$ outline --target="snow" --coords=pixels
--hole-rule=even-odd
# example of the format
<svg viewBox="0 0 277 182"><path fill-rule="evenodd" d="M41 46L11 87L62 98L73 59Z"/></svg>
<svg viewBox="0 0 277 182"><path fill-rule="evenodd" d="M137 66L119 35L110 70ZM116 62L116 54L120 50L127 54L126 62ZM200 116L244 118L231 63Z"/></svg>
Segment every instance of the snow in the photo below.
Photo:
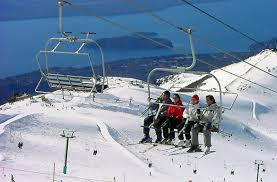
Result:
<svg viewBox="0 0 277 182"><path fill-rule="evenodd" d="M12 173L16 181L25 182L43 182L52 181L53 165L56 164L56 181L76 182L81 181L128 181L132 182L149 181L154 182L173 181L191 181L195 182L208 181L221 182L225 180L229 182L251 182L256 180L256 171L255 160L263 160L266 171L260 173L263 181L274 182L277 177L276 171L277 167L277 124L275 118L277 113L276 94L245 82L219 70L212 71L219 79L225 89L240 94L232 110L225 109L221 129L225 132L233 134L230 138L219 133L212 133L212 153L199 159L202 153L187 154L184 150L172 152L177 149L165 150L171 146L158 146L153 148L150 144L136 144L142 137L142 128L143 118L139 115L147 108L147 85L141 83L143 87L130 84L135 79L129 78L120 78L114 77L109 80L111 87L102 94L97 94L94 102L92 98L87 98L84 93L67 93L64 101L59 90L46 96L47 102L42 101L40 95L34 97L35 102L28 99L11 104L1 105L0 116L0 182L10 181ZM249 78L254 81L259 81L268 86L276 88L276 80L272 77L254 69L244 63L237 63L223 68ZM276 76L277 54L271 51L265 51L255 56L246 60L258 66L272 71ZM66 175L62 174L64 162L65 144L65 139L60 136L65 129L75 131L75 138L70 139L69 143L68 166L68 171ZM206 92L181 93L184 102L189 102L189 96L195 93L200 95L203 103ZM151 97L157 97L167 87L161 88L151 86ZM215 82L211 79L207 79L201 88L206 89L216 88ZM230 105L234 99L234 95L224 94L224 105ZM186 78L185 85L192 80L202 79L191 75ZM17 147L18 142L24 142L21 150ZM177 78L178 86L182 86L182 82ZM151 130L151 135L155 140L155 134ZM203 143L203 137L200 135L200 143ZM93 155L93 150L97 150L97 155ZM178 155L169 155L173 153L181 153ZM197 169L196 175L192 172ZM230 172L234 170L234 176ZM152 168L148 167L151 162Z"/></svg>
<svg viewBox="0 0 277 182"><path fill-rule="evenodd" d="M169 89L173 91L176 91L183 87L188 85L204 77L203 75L188 74L180 73L182 74L173 75L162 78L157 81L161 83L161 87L165 89Z"/></svg>

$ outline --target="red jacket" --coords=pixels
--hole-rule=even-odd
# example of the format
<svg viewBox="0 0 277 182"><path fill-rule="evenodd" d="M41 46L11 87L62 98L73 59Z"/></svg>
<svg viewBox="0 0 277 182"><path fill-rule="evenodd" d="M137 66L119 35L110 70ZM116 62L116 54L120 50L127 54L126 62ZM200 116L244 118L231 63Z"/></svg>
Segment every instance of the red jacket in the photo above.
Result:
<svg viewBox="0 0 277 182"><path fill-rule="evenodd" d="M183 118L183 113L185 108L183 107L181 107L169 106L167 110L167 116L175 116L177 120L182 120ZM180 99L178 102L174 102L171 104L179 106L183 106L182 102Z"/></svg>

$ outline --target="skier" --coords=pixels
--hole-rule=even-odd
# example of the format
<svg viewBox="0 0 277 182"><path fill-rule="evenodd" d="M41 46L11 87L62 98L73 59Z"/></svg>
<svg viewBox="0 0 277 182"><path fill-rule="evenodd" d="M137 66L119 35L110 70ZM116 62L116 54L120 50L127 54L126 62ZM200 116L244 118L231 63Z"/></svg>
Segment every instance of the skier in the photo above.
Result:
<svg viewBox="0 0 277 182"><path fill-rule="evenodd" d="M183 114L183 121L177 127L177 128L179 135L179 142L178 140L176 144L177 146L186 147L190 147L191 145L191 130L195 124L199 121L199 114L197 114L197 112L199 113L200 112L199 97L198 95L194 95L191 97L191 101L190 103ZM183 132L180 131L183 130L184 130L186 140L184 143L184 139Z"/></svg>
<svg viewBox="0 0 277 182"><path fill-rule="evenodd" d="M22 149L23 145L23 142L19 142L18 144L18 148L21 149Z"/></svg>
<svg viewBox="0 0 277 182"><path fill-rule="evenodd" d="M190 152L201 152L201 148L200 150L199 145L198 135L201 130L203 132L205 149L205 154L209 153L210 152L211 142L211 130L216 131L218 131L219 117L219 108L216 103L214 97L211 95L207 95L206 98L207 105L203 111L203 112L199 117L200 121L196 124L194 126L192 130L192 145L190 149L186 152L192 153Z"/></svg>
<svg viewBox="0 0 277 182"><path fill-rule="evenodd" d="M174 94L173 99L173 105L169 106L167 112L167 117L166 124L163 129L164 138L162 142L163 143L168 144L172 144L172 142L175 138L175 133L174 129L182 122L184 109L185 109L183 105L180 97L179 94ZM170 133L169 131L170 129Z"/></svg>
<svg viewBox="0 0 277 182"><path fill-rule="evenodd" d="M150 130L149 126L154 122L153 126L156 128L157 140L154 142L158 143L161 142L162 138L161 125L165 122L166 118L166 114L168 106L169 105L162 105L159 110L159 103L171 104L172 102L170 98L170 92L165 90L159 98L158 97L156 103L151 103L149 107L150 110L154 112L153 113L144 119L144 126L143 130L144 136L141 140L140 143L143 143L152 142L152 139L149 134ZM157 113L158 114L157 118L155 121L155 117ZM156 112L161 111L158 113Z"/></svg>

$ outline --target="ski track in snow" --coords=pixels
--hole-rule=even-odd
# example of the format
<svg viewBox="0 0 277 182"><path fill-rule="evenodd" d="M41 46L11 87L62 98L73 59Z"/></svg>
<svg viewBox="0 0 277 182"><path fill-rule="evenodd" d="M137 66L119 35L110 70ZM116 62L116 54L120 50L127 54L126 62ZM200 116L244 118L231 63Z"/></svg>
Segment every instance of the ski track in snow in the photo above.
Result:
<svg viewBox="0 0 277 182"><path fill-rule="evenodd" d="M124 147L115 140L114 139L110 134L107 127L105 123L100 121L96 121L96 122L99 127L101 131L101 133L105 139L109 142L115 147L120 150L128 157L133 161L139 166L144 169L148 171L147 165L136 156L130 152Z"/></svg>
<svg viewBox="0 0 277 182"><path fill-rule="evenodd" d="M27 113L25 114L19 114L14 116L10 119L9 119L4 122L0 124L0 136L4 131L5 126L13 122L23 118L31 114L32 113Z"/></svg>
<svg viewBox="0 0 277 182"><path fill-rule="evenodd" d="M249 124L251 123L247 124L254 130L264 135L277 141L277 133L274 133L272 132L268 129L260 127L257 127L253 124ZM258 118L257 104L253 99L252 101L252 116L255 121L260 123L261 122Z"/></svg>
<svg viewBox="0 0 277 182"><path fill-rule="evenodd" d="M146 84L143 89L129 84L134 79L124 78L114 78L110 83L117 82L113 86L102 94L97 94L94 103L91 98L67 96L67 100L62 100L60 95L56 93L45 95L50 102L43 102L36 97L37 102L32 104L27 99L6 107L0 113L12 118L2 120L0 127L1 141L7 142L9 146L0 147L0 164L24 168L32 170L37 169L43 171L49 170L49 161L57 161L57 170L62 169L64 149L64 140L59 137L59 133L62 128L77 128L77 137L70 142L69 171L78 176L95 176L99 179L112 179L112 175L116 176L118 182L122 182L126 178L127 182L149 181L153 182L178 181L189 181L198 182L207 181L222 182L224 176L228 182L248 182L255 181L256 169L254 165L254 160L260 159L264 161L267 172L261 174L263 181L272 182L276 179L277 159L276 152L277 134L268 130L277 130L277 125L263 118L274 118L274 114L277 110L277 104L272 104L272 100L277 98L275 95L266 93L259 98L257 93L262 93L257 87L249 87L238 79L225 75L217 70L213 71L230 91L238 91L240 96L232 111L226 111L223 115L222 129L233 134L232 138L227 138L217 133L212 134L212 151L217 151L212 154L201 158L202 154L189 154L184 151L180 151L180 155L169 156L170 151L164 151L167 147L161 145L148 150L150 145L136 145L124 146L119 143L137 142L142 136L142 130L140 126L143 119L137 115L145 109L147 95ZM13 143L8 143L8 132L4 130L7 125L11 129L23 131L24 148L20 153ZM268 66L268 60L265 65L263 59L277 59L276 53L264 52L249 59L250 63L256 63L260 66ZM234 69L243 75L249 77L256 75L255 69L248 69L251 67L239 64L229 65L228 70ZM16 173L17 181L30 182L40 181L45 182L50 180L49 176L42 178L32 178L26 173ZM158 96L164 89L152 86L152 97ZM98 152L97 156L90 156L93 143L97 144ZM203 87L216 88L213 81L208 79ZM224 104L232 103L233 97L224 95ZM259 79L266 80L268 84L275 82L259 74ZM184 101L188 101L190 93L183 93L182 97ZM25 117L33 114L42 114L29 119ZM270 63L269 68L277 66L277 63ZM54 104L56 107L46 107L45 104ZM203 101L206 96L198 93ZM148 166L149 162L154 165L150 170ZM202 133L199 138L201 143L203 143ZM231 169L235 171L235 175L230 174ZM78 182L69 179L65 182ZM82 93L76 93L77 96L82 96ZM246 90L236 90L242 87ZM129 104L131 96L133 103ZM197 174L191 172L197 169ZM150 178L149 171L153 172ZM179 79L177 84L181 84Z"/></svg>
<svg viewBox="0 0 277 182"><path fill-rule="evenodd" d="M253 104L252 111L252 115L253 119L257 120L258 121L259 121L256 114L256 103L253 99L252 101L252 106Z"/></svg>

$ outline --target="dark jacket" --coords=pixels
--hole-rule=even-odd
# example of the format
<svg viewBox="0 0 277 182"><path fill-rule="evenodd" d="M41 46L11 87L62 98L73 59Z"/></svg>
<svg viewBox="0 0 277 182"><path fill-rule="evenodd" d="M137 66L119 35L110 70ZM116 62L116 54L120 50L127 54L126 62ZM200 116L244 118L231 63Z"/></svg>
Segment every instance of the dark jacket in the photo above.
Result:
<svg viewBox="0 0 277 182"><path fill-rule="evenodd" d="M169 98L168 100L164 101L160 98L159 97L155 103L151 103L149 107L150 109L151 110L155 112L156 114L158 111L159 107L159 103L172 104L172 100ZM163 105L160 110L159 116L164 117L162 116L166 116L168 107L167 105Z"/></svg>

